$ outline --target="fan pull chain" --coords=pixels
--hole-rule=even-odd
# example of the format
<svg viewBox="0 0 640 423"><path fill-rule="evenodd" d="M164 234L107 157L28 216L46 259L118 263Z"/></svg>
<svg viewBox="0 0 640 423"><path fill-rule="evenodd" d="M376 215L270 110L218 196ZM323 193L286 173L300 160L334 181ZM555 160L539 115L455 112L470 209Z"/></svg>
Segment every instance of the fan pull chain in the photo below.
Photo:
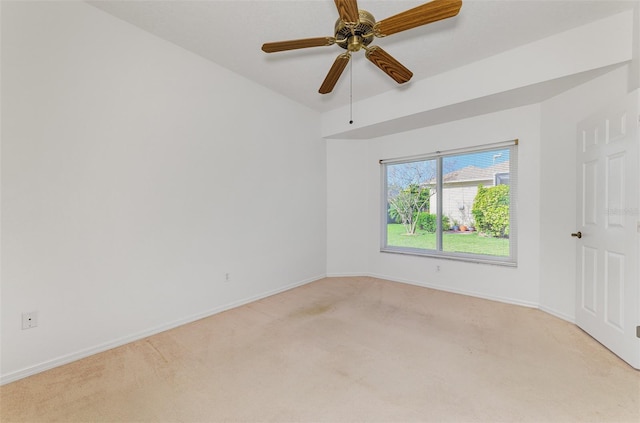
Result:
<svg viewBox="0 0 640 423"><path fill-rule="evenodd" d="M353 101L353 60L351 60L349 64L350 68L350 117L349 124L353 124L353 107L352 109Z"/></svg>

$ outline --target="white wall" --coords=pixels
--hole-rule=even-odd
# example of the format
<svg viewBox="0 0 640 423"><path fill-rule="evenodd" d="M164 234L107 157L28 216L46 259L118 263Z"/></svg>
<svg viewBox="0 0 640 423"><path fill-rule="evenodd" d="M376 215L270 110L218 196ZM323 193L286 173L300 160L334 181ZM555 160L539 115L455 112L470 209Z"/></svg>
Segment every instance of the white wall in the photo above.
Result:
<svg viewBox="0 0 640 423"><path fill-rule="evenodd" d="M536 105L491 114L370 140L328 140L328 151L331 176L328 180L328 204L341 204L328 210L328 275L357 274L371 275L521 304L535 306L572 322L575 315L575 240L568 235L575 230L575 199L576 177L575 162L576 126L578 122L627 92L630 64L619 66L604 75ZM400 157L505 140L519 137L518 269L512 269L379 252L380 238L379 209L380 181L378 160L385 158ZM350 189L354 196L351 202L345 190ZM352 216L347 225L344 216ZM363 206L374 212L364 213ZM441 272L434 272L437 265L441 267Z"/></svg>
<svg viewBox="0 0 640 423"><path fill-rule="evenodd" d="M575 288L575 241L567 235L575 230L575 126L579 121L639 83L640 3L634 9L530 44L414 84L411 90L389 92L353 105L361 116L355 129L346 127L341 109L323 115L323 136L365 139L368 133L373 139L352 141L337 139L328 141L328 162L335 165L328 171L336 173L328 181L328 204L341 204L340 209L329 208L328 216L328 275L361 273L537 307L570 321L574 320ZM501 141L516 137L522 141L519 148L520 164L518 270L417 257L379 253L379 159L421 154L456 147ZM337 185L367 192L356 192L352 203L343 193L336 194ZM362 216L347 228L359 238L348 239L343 216ZM520 101L503 101L502 106L491 103L490 98L510 99L510 93ZM464 108L466 104L482 105L471 113ZM365 216L361 209L364 205L375 212ZM402 132L419 126L422 118L425 128ZM485 103L464 100L487 98ZM442 107L457 101L456 107ZM514 104L534 106L514 108ZM448 123L431 126L433 121ZM505 110L489 114L487 110ZM504 96L488 95L501 92ZM376 138L380 134L394 134Z"/></svg>
<svg viewBox="0 0 640 423"><path fill-rule="evenodd" d="M576 230L576 163L577 123L627 93L629 77L629 65L624 65L594 80L563 93L542 103L541 160L540 186L543 196L540 206L541 229L540 274L540 308L570 321L574 321L575 314L576 240L569 235Z"/></svg>
<svg viewBox="0 0 640 423"><path fill-rule="evenodd" d="M358 273L450 291L536 307L568 321L575 321L576 297L576 240L569 235L576 230L576 183L578 171L576 167L577 124L612 103L626 97L635 87L637 65L625 63L590 81L535 105L514 109L370 140L330 140L328 144L328 162L333 164L331 177L328 181L328 203L341 205L328 210L328 249L335 253L328 256L328 274L335 275ZM413 155L504 140L519 137L518 158L518 268L514 269L379 252L381 226L380 209L381 192L379 160ZM631 184L638 179L634 169L629 172ZM342 219L350 217L348 226ZM345 193L351 190L352 198ZM358 234L355 240L350 234Z"/></svg>
<svg viewBox="0 0 640 423"><path fill-rule="evenodd" d="M377 185L378 179L371 180L366 170L367 159L369 154L369 142L357 140L327 140L327 275L363 275L369 272L369 256L367 252L374 240L370 228L364 223L371 219L371 214L377 216L377 205L372 205L370 196L371 186Z"/></svg>
<svg viewBox="0 0 640 423"><path fill-rule="evenodd" d="M330 168L331 177L328 181L328 250L334 252L328 256L327 274L336 275L360 273L457 292L533 306L538 305L539 252L540 152L540 106L533 105L365 141L328 140L328 163L333 164ZM518 267L514 268L469 263L380 252L380 160L510 140L519 138L518 157L519 174L518 215L519 222ZM356 194L352 199L345 195L343 186ZM366 251L366 259L361 258L362 251ZM351 217L347 226L345 216ZM357 240L350 235L358 234ZM330 207L338 203L341 207ZM441 271L435 272L439 264Z"/></svg>
<svg viewBox="0 0 640 423"><path fill-rule="evenodd" d="M573 75L628 61L633 58L633 33L639 22L634 21L634 10L628 10L513 49L428 78L410 83L411 89L392 90L353 104L353 109L357 117L352 125L343 117L349 115L348 105L322 114L322 136L334 138L352 138L364 133L379 135L393 133L392 128L413 124L416 117L426 120L440 109L461 106L470 101L482 98L490 98L506 104L514 100L509 96L494 96L500 93L515 92L518 98L527 96L536 97L538 89L527 92L517 89L538 85ZM529 104L521 101L518 105Z"/></svg>
<svg viewBox="0 0 640 423"><path fill-rule="evenodd" d="M325 275L365 274L542 308L571 321L574 315L574 243L566 234L574 230L575 123L605 100L625 91L625 81L638 82L638 6L635 10L633 71L623 66L591 82L538 104L488 114L483 107L474 117L405 132L403 126L384 132L398 134L367 140L322 141L319 115L224 69L80 2L1 2L2 17L2 233L0 378L5 382ZM519 266L512 268L380 253L380 190L379 159L507 140L519 138ZM594 61L576 62L572 56L559 56L560 62L538 61L542 68L523 66L523 73L510 72L528 84L629 59L629 13L598 23L616 31L592 31L607 54L593 54L593 50L569 49L549 39L512 53L534 61L530 47L554 45ZM472 99L485 94L483 85L460 76L465 70L455 70L456 93L439 78L407 92L415 101L390 94L356 106L378 110L384 116L360 123L375 128L397 116L385 116L390 111L418 121L426 99L441 101L463 94ZM339 109L332 127L333 113L324 115L325 136L348 132ZM35 310L41 315L39 328L20 331L20 313ZM582 29L560 36L583 45ZM521 94L513 80L510 93ZM504 60L504 55L480 64ZM414 104L422 109L404 110ZM557 204L557 211L544 205Z"/></svg>
<svg viewBox="0 0 640 423"><path fill-rule="evenodd" d="M267 294L323 277L326 269L326 156L319 115L201 58L80 2L2 2L2 230L1 367L2 383ZM21 312L39 311L39 328L21 331Z"/></svg>

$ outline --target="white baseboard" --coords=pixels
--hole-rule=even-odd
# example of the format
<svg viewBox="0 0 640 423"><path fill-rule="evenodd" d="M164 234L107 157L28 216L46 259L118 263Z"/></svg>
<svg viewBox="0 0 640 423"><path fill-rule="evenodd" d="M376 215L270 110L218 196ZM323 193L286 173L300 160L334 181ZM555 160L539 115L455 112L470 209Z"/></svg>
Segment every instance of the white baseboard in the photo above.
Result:
<svg viewBox="0 0 640 423"><path fill-rule="evenodd" d="M575 316L569 315L565 313L554 310L545 306L540 305L538 308L542 311L546 313L554 316L573 324L576 324L575 320Z"/></svg>
<svg viewBox="0 0 640 423"><path fill-rule="evenodd" d="M326 277L330 278L347 277L357 277L370 276L369 274L360 272L353 272L351 273L327 273Z"/></svg>
<svg viewBox="0 0 640 423"><path fill-rule="evenodd" d="M12 372L6 374L0 375L0 385L10 383L78 360L139 340L222 312L231 309L316 281L325 278L326 275L319 276L300 281L269 291L265 292L202 312L164 324L130 335L113 340L102 344L69 354Z"/></svg>
<svg viewBox="0 0 640 423"><path fill-rule="evenodd" d="M367 276L413 285L429 288L441 291L470 296L509 304L522 306L530 308L540 308L537 303L506 297L496 296L467 290L451 288L445 286L432 284L428 283L395 277L387 275L368 274L363 276Z"/></svg>
<svg viewBox="0 0 640 423"><path fill-rule="evenodd" d="M465 295L504 303L538 309L546 313L566 321L575 325L575 316L573 316L533 302L529 302L506 297L488 295L472 291L453 289L439 285L430 284L422 282L385 275L366 273L360 273L358 274L350 274L328 275L326 277L352 277L356 276L365 277L370 277L419 286L457 294Z"/></svg>
<svg viewBox="0 0 640 423"><path fill-rule="evenodd" d="M291 284L247 298L230 303L140 332L51 360L0 376L0 386L5 384L60 366L157 334L243 305L328 277L370 277L408 284L459 294L531 308L535 308L571 323L575 323L575 317L535 303L504 297L489 295L472 291L456 289L385 275L366 273L331 273L325 275L321 275Z"/></svg>

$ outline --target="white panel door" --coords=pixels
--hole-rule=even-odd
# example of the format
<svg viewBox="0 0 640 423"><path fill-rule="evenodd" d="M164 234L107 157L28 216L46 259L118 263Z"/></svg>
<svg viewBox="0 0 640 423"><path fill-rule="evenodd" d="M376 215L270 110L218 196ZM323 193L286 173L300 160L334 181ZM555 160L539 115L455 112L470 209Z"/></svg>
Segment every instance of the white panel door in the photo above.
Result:
<svg viewBox="0 0 640 423"><path fill-rule="evenodd" d="M640 154L639 116L640 94L636 91L578 124L577 167L577 231L571 235L576 237L577 276L576 323L589 334L635 368L640 368L640 341L637 328L640 323L640 303L639 240L640 226L639 207L640 197L639 178Z"/></svg>

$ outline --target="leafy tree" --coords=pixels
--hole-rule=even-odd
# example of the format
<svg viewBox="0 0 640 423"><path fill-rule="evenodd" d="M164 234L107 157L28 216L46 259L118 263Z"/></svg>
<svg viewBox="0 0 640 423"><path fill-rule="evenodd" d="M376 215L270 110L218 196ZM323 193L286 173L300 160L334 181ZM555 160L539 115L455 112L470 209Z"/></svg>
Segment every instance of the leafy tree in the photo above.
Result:
<svg viewBox="0 0 640 423"><path fill-rule="evenodd" d="M392 195L388 198L389 210L389 215L404 225L407 234L411 235L415 234L416 227L418 222L418 217L421 212L428 210L430 191L428 187L422 187L417 184L410 184L409 186L399 191L396 195Z"/></svg>
<svg viewBox="0 0 640 423"><path fill-rule="evenodd" d="M474 200L472 212L474 217L477 230L488 235L496 237L508 237L509 233L509 185L500 185L492 187L486 188L482 186L478 186L478 191Z"/></svg>

